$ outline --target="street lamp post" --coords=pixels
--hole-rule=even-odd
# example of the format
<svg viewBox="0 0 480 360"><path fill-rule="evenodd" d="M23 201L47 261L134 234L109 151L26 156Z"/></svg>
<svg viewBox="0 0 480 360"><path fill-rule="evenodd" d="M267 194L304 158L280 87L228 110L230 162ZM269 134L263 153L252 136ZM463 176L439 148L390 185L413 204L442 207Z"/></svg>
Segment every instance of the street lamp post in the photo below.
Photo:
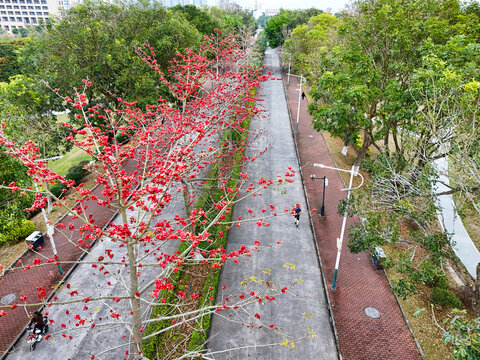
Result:
<svg viewBox="0 0 480 360"><path fill-rule="evenodd" d="M322 168L329 169L346 172L351 173L348 188L343 190L347 190L347 204L350 197L351 190L357 189L363 185L364 179L362 175L358 172L354 165L351 170L347 170L328 166L321 164L314 163L314 166ZM337 240L337 254L332 285L332 290L335 290L337 274L338 272L340 258L342 249L344 233L345 229L347 216L347 212L345 211L343 219L341 231L340 236ZM352 189L353 176L360 175L362 181L360 185Z"/></svg>
<svg viewBox="0 0 480 360"><path fill-rule="evenodd" d="M299 117L301 100L302 86L302 85L306 83L303 82L304 78L303 75L297 76L299 75L290 74L290 72L288 74L290 76L300 77L299 89L298 100L297 112L296 125L296 131L294 132L298 133ZM288 85L287 88L288 90Z"/></svg>
<svg viewBox="0 0 480 360"><path fill-rule="evenodd" d="M311 179L313 180L318 179L323 179L323 188L322 205L320 210L320 214L323 218L325 215L325 189L327 185L328 187L328 180L326 176L320 177L316 177L315 175L311 175Z"/></svg>
<svg viewBox="0 0 480 360"><path fill-rule="evenodd" d="M47 230L46 233L51 245L54 256L56 258L58 270L60 275L63 274L63 270L59 261L58 260L58 256L55 244L53 239L54 227L50 224L46 215L45 209L42 206L41 210ZM50 160L54 160L63 158L63 156L57 156L49 158L36 160L36 162L40 161L44 161L48 162ZM38 186L36 182L35 181L35 185L37 192L38 190Z"/></svg>

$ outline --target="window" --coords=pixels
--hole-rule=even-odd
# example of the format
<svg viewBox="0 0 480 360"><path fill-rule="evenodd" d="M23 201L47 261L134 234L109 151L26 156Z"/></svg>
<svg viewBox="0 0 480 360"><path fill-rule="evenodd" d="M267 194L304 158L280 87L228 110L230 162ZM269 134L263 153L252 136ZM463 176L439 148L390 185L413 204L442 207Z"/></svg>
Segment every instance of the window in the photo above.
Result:
<svg viewBox="0 0 480 360"><path fill-rule="evenodd" d="M5 12L7 11L0 11L0 15L1 13L2 15L7 13Z"/></svg>
<svg viewBox="0 0 480 360"><path fill-rule="evenodd" d="M35 18L31 18L32 23L37 23L37 19Z"/></svg>
<svg viewBox="0 0 480 360"><path fill-rule="evenodd" d="M10 17L10 21L13 22L15 21L15 17Z"/></svg>
<svg viewBox="0 0 480 360"><path fill-rule="evenodd" d="M35 9L39 10L42 8L39 6L35 6Z"/></svg>
<svg viewBox="0 0 480 360"><path fill-rule="evenodd" d="M22 22L22 18L21 17L17 17L17 22Z"/></svg>
<svg viewBox="0 0 480 360"><path fill-rule="evenodd" d="M28 9L33 9L35 7L31 6L28 6Z"/></svg>
<svg viewBox="0 0 480 360"><path fill-rule="evenodd" d="M22 11L22 15L28 15L28 12L26 11Z"/></svg>
<svg viewBox="0 0 480 360"><path fill-rule="evenodd" d="M24 17L24 22L26 23L30 23L30 19L28 17Z"/></svg>
<svg viewBox="0 0 480 360"><path fill-rule="evenodd" d="M3 22L4 21L8 21L8 17L2 17Z"/></svg>
<svg viewBox="0 0 480 360"><path fill-rule="evenodd" d="M10 15L13 15L13 11L8 11L9 16Z"/></svg>
<svg viewBox="0 0 480 360"><path fill-rule="evenodd" d="M43 11L44 10L48 10L48 6L42 6Z"/></svg>
<svg viewBox="0 0 480 360"><path fill-rule="evenodd" d="M21 9L27 9L27 7L25 6L21 6Z"/></svg>
<svg viewBox="0 0 480 360"><path fill-rule="evenodd" d="M29 15L35 15L35 12L31 11L30 10Z"/></svg>
<svg viewBox="0 0 480 360"><path fill-rule="evenodd" d="M15 11L15 15L19 15L22 13L19 11Z"/></svg>

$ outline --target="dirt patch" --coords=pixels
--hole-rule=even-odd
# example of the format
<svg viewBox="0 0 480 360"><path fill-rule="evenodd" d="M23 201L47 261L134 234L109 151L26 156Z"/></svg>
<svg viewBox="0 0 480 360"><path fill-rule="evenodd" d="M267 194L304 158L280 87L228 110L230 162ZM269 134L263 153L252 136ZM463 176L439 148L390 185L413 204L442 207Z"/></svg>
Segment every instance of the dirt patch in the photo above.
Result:
<svg viewBox="0 0 480 360"><path fill-rule="evenodd" d="M22 253L28 249L26 244L23 240L21 242L11 245L0 247L0 264L2 264L4 268L5 269L13 263ZM0 273L1 275L1 270Z"/></svg>

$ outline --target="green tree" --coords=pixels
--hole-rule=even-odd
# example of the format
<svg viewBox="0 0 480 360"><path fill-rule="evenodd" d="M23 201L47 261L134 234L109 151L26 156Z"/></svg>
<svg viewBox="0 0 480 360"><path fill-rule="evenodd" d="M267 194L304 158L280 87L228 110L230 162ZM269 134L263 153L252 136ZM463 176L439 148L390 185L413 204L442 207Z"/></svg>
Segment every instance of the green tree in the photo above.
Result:
<svg viewBox="0 0 480 360"><path fill-rule="evenodd" d="M104 3L85 2L67 11L64 17L57 22L45 24L21 53L22 62L25 72L37 78L44 80L64 94L70 94L73 88L78 88L82 85L81 80L88 77L92 84L87 94L97 94L94 101L115 104L118 98L129 101L137 100L140 104L155 103L162 91L161 83L158 77L145 73L145 66L135 52L138 47L146 43L155 49L158 66L163 70L167 69L169 62L179 49L196 47L201 39L199 32L178 13L168 11L159 5L145 6L141 3L122 6Z"/></svg>
<svg viewBox="0 0 480 360"><path fill-rule="evenodd" d="M423 1L416 0L399 2L394 0L375 1L366 0L354 2L351 12L342 16L338 29L339 39L338 44L325 54L322 60L323 71L318 81L313 84L312 94L317 103L310 106L310 110L314 117L314 126L319 130L333 131L334 136L357 138L361 133L363 140L355 165L359 167L369 147L373 145L380 151L389 151L389 141L393 139L395 151L402 152L399 129L415 130L416 124L410 121L418 108L410 92L410 80L415 69L421 66L423 45L428 41L435 43L445 43L451 35L460 8L457 1L440 2L435 0Z"/></svg>
<svg viewBox="0 0 480 360"><path fill-rule="evenodd" d="M194 5L189 5L181 6L183 5L178 5L170 9L175 12L177 12L182 14L188 22L192 25L201 33L205 35L210 35L216 29L220 28L220 25L217 20L212 18L208 12Z"/></svg>
<svg viewBox="0 0 480 360"><path fill-rule="evenodd" d="M19 64L18 65L17 53L29 40L21 37L20 39L6 40L0 40L0 82L4 82L8 81L9 77L15 75L20 74L21 70Z"/></svg>
<svg viewBox="0 0 480 360"><path fill-rule="evenodd" d="M61 152L69 150L71 144L65 140L68 133L64 127L58 124L57 118L52 111L61 109L63 104L53 91L45 91L45 85L35 80L24 75L17 75L12 77L10 83L0 83L0 116L5 125L4 130L8 137L16 142L23 143L31 140L36 142L41 148L42 156L47 157L57 155Z"/></svg>
<svg viewBox="0 0 480 360"><path fill-rule="evenodd" d="M10 230L18 227L21 222L21 220L25 218L26 214L24 209L30 207L33 200L33 196L27 192L23 197L18 191L13 193L11 189L0 188L0 234L4 234ZM5 154L5 148L0 147L0 185L7 186L13 182L20 187L25 187L31 185L31 179L27 176L26 169L21 162Z"/></svg>
<svg viewBox="0 0 480 360"><path fill-rule="evenodd" d="M289 37L292 30L300 24L306 24L310 18L319 14L323 11L313 8L304 10L293 10L293 11L281 9L280 13L270 18L266 24L265 30L270 46L274 48L282 45L285 40Z"/></svg>
<svg viewBox="0 0 480 360"><path fill-rule="evenodd" d="M317 64L316 60L325 49L333 46L333 42L336 37L336 30L337 18L327 13L322 13L310 18L307 24L302 24L294 28L289 39L284 42L284 50L292 55L292 62L294 69L300 71L301 74L309 73L311 77L315 78Z"/></svg>

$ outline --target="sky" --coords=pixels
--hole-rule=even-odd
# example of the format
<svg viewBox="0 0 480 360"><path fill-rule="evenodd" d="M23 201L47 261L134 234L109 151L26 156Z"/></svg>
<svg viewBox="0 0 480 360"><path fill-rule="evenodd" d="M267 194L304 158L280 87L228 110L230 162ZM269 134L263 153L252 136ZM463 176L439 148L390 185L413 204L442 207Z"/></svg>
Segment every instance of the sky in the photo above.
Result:
<svg viewBox="0 0 480 360"><path fill-rule="evenodd" d="M304 9L313 7L324 10L328 8L337 9L341 9L351 1L348 0L257 0L264 3L266 9L277 9L281 8L288 9ZM254 6L256 0L235 0L233 1L242 6ZM214 0L208 0L209 4L216 1Z"/></svg>

